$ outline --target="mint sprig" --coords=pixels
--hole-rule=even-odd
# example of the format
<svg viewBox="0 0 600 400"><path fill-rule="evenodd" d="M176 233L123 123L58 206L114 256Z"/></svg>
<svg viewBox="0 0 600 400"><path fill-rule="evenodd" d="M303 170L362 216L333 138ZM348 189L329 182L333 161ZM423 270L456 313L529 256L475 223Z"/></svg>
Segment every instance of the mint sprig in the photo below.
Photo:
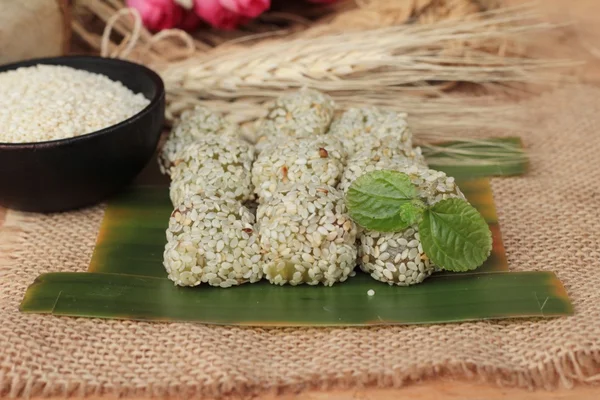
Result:
<svg viewBox="0 0 600 400"><path fill-rule="evenodd" d="M456 198L443 200L428 208L420 199L418 189L411 181L409 175L396 171L382 170L365 174L354 181L347 192L346 201L350 216L358 225L371 230L385 232L394 232L401 231L417 223L424 252L434 264L443 269L451 271L468 271L479 267L489 257L492 247L492 238L488 225L478 211L465 200Z"/></svg>
<svg viewBox="0 0 600 400"><path fill-rule="evenodd" d="M425 253L436 266L451 271L465 271L472 270L478 267L489 257L492 246L492 238L488 225L476 209L463 199L453 198L440 201L427 210L424 214L419 226L420 239Z"/></svg>
<svg viewBox="0 0 600 400"><path fill-rule="evenodd" d="M346 198L346 202L351 218L360 225L369 229L384 232L390 232L402 230L407 228L420 220L425 207L424 203L419 199L417 188L411 183L410 179L406 174L394 171L381 170L369 173L357 178L349 188Z"/></svg>

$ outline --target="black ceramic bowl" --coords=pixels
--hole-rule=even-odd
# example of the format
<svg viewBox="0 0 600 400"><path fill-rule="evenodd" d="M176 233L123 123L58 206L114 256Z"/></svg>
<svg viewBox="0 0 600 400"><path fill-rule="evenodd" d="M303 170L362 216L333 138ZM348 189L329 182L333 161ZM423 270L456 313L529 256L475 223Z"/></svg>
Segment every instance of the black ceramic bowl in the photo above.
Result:
<svg viewBox="0 0 600 400"><path fill-rule="evenodd" d="M30 143L0 143L0 206L26 211L43 212L65 211L98 203L122 189L134 179L151 158L157 146L164 120L165 95L163 82L157 74L144 66L121 60L97 57L73 56L32 60L0 66L0 72L40 64L63 65L104 75L115 81L119 81L135 93L142 93L151 103L137 114L123 122L95 132L67 139Z"/></svg>

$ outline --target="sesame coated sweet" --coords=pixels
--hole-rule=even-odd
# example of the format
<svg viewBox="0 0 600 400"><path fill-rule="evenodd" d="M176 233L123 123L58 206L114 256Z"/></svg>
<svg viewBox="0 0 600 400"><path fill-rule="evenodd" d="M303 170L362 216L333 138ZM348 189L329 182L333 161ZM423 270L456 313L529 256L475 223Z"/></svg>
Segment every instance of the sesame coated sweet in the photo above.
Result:
<svg viewBox="0 0 600 400"><path fill-rule="evenodd" d="M262 123L258 145L252 146L237 136L238 129L230 126L220 117L200 108L184 116L163 151L164 169L171 174L170 194L175 208L170 220L163 264L176 285L191 286L206 283L214 286L227 287L264 278L276 285L333 285L354 276L356 264L373 278L391 285L408 286L422 282L438 269L424 253L417 224L399 232L378 232L358 227L348 215L344 195L358 177L376 170L393 170L407 174L422 201L429 207L447 198L464 198L453 178L428 167L419 147L412 147L412 137L404 114L372 108L349 109L331 124L335 105L329 96L313 90L306 89L279 97ZM368 289L367 294L371 298L376 292Z"/></svg>
<svg viewBox="0 0 600 400"><path fill-rule="evenodd" d="M359 232L358 257L360 268L371 275L375 279L392 285L407 286L421 282L428 277L435 271L436 267L425 254L421 243L417 224L399 232L378 232L364 229ZM465 198L453 179L442 172L415 165L409 166L400 166L395 169L408 175L412 183L418 188L419 195L425 204L432 205L446 198Z"/></svg>
<svg viewBox="0 0 600 400"><path fill-rule="evenodd" d="M193 196L188 198L174 210L170 217L164 256L164 265L170 279L180 286L196 286L203 283L224 288L248 282L253 283L261 279L262 275L260 251L253 225L254 217L250 211L235 200L206 196Z"/></svg>
<svg viewBox="0 0 600 400"><path fill-rule="evenodd" d="M258 156L253 166L252 173L252 181L260 201L271 197L280 184L300 182L306 184L321 184L336 186L339 182L343 172L346 159L346 154L344 148L338 139L325 135L318 135L299 139L290 139L281 144L273 143L266 147Z"/></svg>
<svg viewBox="0 0 600 400"><path fill-rule="evenodd" d="M185 198L194 195L202 195L232 198L239 201L245 201L251 199L253 195L251 180L251 169L254 156L254 147L241 139L230 137L221 137L214 135L208 135L201 138L181 151L172 169L172 179L170 187L170 196L173 204L177 205L183 202Z"/></svg>
<svg viewBox="0 0 600 400"><path fill-rule="evenodd" d="M234 137L238 137L239 133L239 129L235 124L227 122L223 117L215 113L204 107L198 106L190 110L183 112L180 119L173 128L159 155L159 166L162 173L170 175L174 166L174 162L181 156L178 154L191 144L207 135L212 135Z"/></svg>
<svg viewBox="0 0 600 400"><path fill-rule="evenodd" d="M297 183L281 189L258 207L257 218L260 245L264 255L264 275L271 283L280 285L287 284L296 285L304 283L311 285L323 284L328 286L345 281L352 272L356 264L357 249L355 244L356 236L356 226L349 216L341 193L331 186Z"/></svg>
<svg viewBox="0 0 600 400"><path fill-rule="evenodd" d="M421 153L420 148L405 149L401 146L397 148L394 144L394 140L390 138L385 145L381 145L377 144L371 148L356 153L349 157L345 168L339 183L338 188L346 193L351 184L359 177L367 173L380 170L403 170L409 167L414 166L418 168L422 168L426 167L425 160Z"/></svg>
<svg viewBox="0 0 600 400"><path fill-rule="evenodd" d="M335 102L327 95L312 89L304 89L279 97L268 111L267 115L258 129L257 150L261 152L267 144L272 141L281 143L291 137L304 137L323 134L328 131L335 109Z"/></svg>
<svg viewBox="0 0 600 400"><path fill-rule="evenodd" d="M395 138L404 148L410 149L412 146L412 134L408 126L407 117L406 113L399 113L372 107L367 108L351 108L346 111L338 118L334 119L329 130L329 134L340 138L343 142L350 156L357 152L363 150L372 146L373 141L390 136Z"/></svg>

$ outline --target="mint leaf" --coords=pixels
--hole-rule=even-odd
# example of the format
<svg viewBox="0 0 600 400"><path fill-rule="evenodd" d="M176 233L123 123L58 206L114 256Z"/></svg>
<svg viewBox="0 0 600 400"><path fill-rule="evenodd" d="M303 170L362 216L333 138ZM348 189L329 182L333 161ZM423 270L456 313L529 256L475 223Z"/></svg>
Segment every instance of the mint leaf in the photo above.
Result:
<svg viewBox="0 0 600 400"><path fill-rule="evenodd" d="M346 196L346 203L351 217L356 223L365 228L383 232L391 232L405 229L419 220L425 208L424 204L418 198L418 190L411 182L409 177L403 173L387 170L381 170L368 173L358 178L351 184Z"/></svg>
<svg viewBox="0 0 600 400"><path fill-rule="evenodd" d="M451 271L465 271L472 270L480 266L489 257L492 246L492 238L488 225L476 209L464 200L454 198L440 201L425 212L419 226L420 239L425 253L435 265L443 269Z"/></svg>

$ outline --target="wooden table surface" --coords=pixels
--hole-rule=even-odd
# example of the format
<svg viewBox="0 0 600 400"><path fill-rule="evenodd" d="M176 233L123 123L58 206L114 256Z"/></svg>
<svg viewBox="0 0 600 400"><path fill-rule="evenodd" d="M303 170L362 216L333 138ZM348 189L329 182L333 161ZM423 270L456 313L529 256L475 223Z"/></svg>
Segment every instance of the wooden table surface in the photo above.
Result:
<svg viewBox="0 0 600 400"><path fill-rule="evenodd" d="M344 400L348 399L359 400L401 400L405 399L418 400L494 400L499 399L508 400L595 400L600 399L600 386L578 386L572 389L563 389L556 391L531 391L519 389L501 388L486 384L459 381L442 378L420 382L401 389L378 389L342 390L323 392L310 391L295 395L287 395L279 396L272 394L261 396L254 400ZM565 30L564 34L552 38L551 45L556 45L557 52L586 61L587 63L578 74L577 78L582 82L595 85L600 84L600 23L600 0L545 0L537 2L546 20L557 22L573 21L573 26ZM527 2L527 0L506 0L507 3L518 4ZM0 225L4 219L5 211L0 208Z"/></svg>

